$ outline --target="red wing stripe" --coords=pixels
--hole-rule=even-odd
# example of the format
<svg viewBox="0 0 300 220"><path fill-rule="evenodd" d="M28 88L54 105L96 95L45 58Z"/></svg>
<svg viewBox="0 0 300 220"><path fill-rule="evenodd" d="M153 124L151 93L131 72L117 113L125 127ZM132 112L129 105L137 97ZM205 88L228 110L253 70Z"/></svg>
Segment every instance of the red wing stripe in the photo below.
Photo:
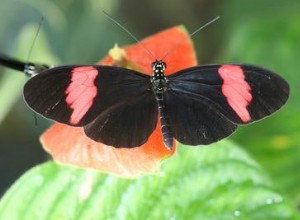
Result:
<svg viewBox="0 0 300 220"><path fill-rule="evenodd" d="M219 68L218 72L223 80L222 91L223 94L226 98L228 103L231 107L241 119L243 122L247 122L251 120L251 118L247 107L252 100L251 89L250 85L245 81L245 76L243 71L241 67L236 65L224 65Z"/></svg>
<svg viewBox="0 0 300 220"><path fill-rule="evenodd" d="M75 125L79 123L80 121L91 107L94 99L97 94L97 88L94 82L98 74L98 70L91 66L86 66L84 67L78 67L73 69L71 76L71 82L66 91L66 102L73 111L70 118L70 123Z"/></svg>

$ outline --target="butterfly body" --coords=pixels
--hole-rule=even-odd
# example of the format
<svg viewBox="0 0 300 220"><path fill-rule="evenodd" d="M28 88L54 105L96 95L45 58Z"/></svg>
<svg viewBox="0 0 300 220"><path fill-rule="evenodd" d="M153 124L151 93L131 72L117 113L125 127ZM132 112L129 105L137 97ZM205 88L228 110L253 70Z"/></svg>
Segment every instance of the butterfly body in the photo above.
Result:
<svg viewBox="0 0 300 220"><path fill-rule="evenodd" d="M167 78L164 74L164 72L166 68L166 64L163 61L159 60L161 61L156 61L152 63L153 74L154 75L150 77L151 85L152 83L152 89L156 99L159 112L159 116L161 128L162 133L165 145L168 149L172 149L173 143L173 135L168 120L168 116L166 110L165 101L165 97L164 93L168 90L168 83Z"/></svg>

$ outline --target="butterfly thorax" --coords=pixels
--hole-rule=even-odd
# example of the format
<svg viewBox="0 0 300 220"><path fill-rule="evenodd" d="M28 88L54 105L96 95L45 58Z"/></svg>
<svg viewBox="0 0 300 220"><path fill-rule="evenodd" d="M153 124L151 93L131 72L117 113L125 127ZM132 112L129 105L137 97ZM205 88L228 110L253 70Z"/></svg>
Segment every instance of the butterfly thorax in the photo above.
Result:
<svg viewBox="0 0 300 220"><path fill-rule="evenodd" d="M152 63L153 75L151 78L152 88L155 94L160 94L164 93L167 89L167 79L164 74L164 72L166 68L166 64L162 61L157 61L157 60Z"/></svg>

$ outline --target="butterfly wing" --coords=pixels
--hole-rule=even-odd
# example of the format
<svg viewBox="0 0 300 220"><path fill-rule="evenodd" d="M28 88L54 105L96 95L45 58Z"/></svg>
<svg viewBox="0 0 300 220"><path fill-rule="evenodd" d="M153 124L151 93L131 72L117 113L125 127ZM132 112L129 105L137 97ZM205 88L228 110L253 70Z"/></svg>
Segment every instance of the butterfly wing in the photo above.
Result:
<svg viewBox="0 0 300 220"><path fill-rule="evenodd" d="M158 115L158 107L152 91L148 90L135 96L118 103L110 107L97 116L98 117L89 124L84 127L85 133L94 140L100 142L116 147L127 147L127 148L140 146L145 143L150 135L156 127Z"/></svg>
<svg viewBox="0 0 300 220"><path fill-rule="evenodd" d="M246 124L264 117L271 114L282 106L287 100L289 93L289 87L286 81L279 76L269 71L256 66L246 65L206 65L194 67L180 71L168 77L169 89L166 93L166 99L167 113L169 117L169 122L175 137L179 141L185 144L195 145L200 144L208 144L219 140L231 134L236 128L238 124Z"/></svg>
<svg viewBox="0 0 300 220"><path fill-rule="evenodd" d="M122 68L106 66L63 66L44 71L30 79L24 86L24 97L26 102L33 110L47 118L66 124L74 126L85 126L85 131L88 136L97 141L110 145L116 146L131 147L138 146L145 142L154 129L157 121L157 106L151 88L149 76L144 75L132 70Z"/></svg>
<svg viewBox="0 0 300 220"><path fill-rule="evenodd" d="M27 103L33 110L47 118L66 124L74 126L82 126L88 124L93 120L103 111L113 105L136 95L148 89L149 85L149 77L132 70L122 68L106 66L63 66L47 70L31 78L24 86L24 98Z"/></svg>
<svg viewBox="0 0 300 220"><path fill-rule="evenodd" d="M190 145L209 144L216 141L221 139L231 134L235 130L237 126L229 120L220 112L215 110L212 105L210 105L204 101L200 100L199 101L199 97L189 94L171 90L167 92L165 97L166 105L166 114L168 117L168 121L174 136L179 142Z"/></svg>

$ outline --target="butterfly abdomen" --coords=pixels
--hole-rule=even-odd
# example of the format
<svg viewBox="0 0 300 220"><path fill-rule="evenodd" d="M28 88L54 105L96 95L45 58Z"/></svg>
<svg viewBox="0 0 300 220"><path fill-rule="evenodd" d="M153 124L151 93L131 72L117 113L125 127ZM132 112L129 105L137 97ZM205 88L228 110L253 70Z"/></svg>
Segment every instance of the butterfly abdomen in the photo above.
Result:
<svg viewBox="0 0 300 220"><path fill-rule="evenodd" d="M160 121L163 138L165 144L168 149L172 149L173 143L173 135L171 129L171 127L168 121L168 116L167 116L165 103L164 96L163 94L155 94L155 97L158 105Z"/></svg>

